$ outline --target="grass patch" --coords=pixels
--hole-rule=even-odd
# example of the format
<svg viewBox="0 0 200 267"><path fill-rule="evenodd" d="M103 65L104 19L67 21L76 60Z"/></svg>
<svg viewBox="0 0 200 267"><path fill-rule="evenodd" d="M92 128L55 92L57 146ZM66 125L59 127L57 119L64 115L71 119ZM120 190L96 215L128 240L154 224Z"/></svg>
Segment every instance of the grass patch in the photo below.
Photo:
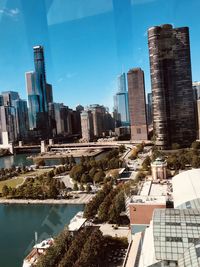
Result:
<svg viewBox="0 0 200 267"><path fill-rule="evenodd" d="M14 188L18 185L22 184L24 180L24 178L20 177L16 177L18 178L15 178L3 181L0 182L0 194L2 191L2 189L4 185L7 185L9 187Z"/></svg>

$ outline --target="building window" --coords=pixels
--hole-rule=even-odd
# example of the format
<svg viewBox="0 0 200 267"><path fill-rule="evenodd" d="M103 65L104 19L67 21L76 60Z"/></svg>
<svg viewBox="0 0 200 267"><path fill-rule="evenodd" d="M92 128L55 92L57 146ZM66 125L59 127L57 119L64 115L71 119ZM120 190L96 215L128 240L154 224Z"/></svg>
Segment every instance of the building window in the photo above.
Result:
<svg viewBox="0 0 200 267"><path fill-rule="evenodd" d="M137 134L141 134L141 128L137 128Z"/></svg>

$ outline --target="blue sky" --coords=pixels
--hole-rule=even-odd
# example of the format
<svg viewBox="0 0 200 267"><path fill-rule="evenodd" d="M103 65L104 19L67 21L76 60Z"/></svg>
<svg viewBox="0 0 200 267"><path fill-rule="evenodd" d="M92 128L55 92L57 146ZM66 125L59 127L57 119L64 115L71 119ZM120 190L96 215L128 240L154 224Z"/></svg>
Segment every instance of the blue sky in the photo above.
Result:
<svg viewBox="0 0 200 267"><path fill-rule="evenodd" d="M146 92L150 92L151 88L150 81L147 39L147 29L152 26L171 22L175 27L190 26L192 68L193 80L200 80L200 70L199 66L200 58L200 23L199 16L200 0L80 0L0 0L0 87L0 91L11 90L18 91L22 98L26 98L25 77L25 72L33 69L33 54L32 47L39 44L44 46L45 50L46 68L47 81L53 85L54 101L63 103L73 108L79 104L85 105L95 103L103 104L111 109L113 105L113 95L117 91L116 82L117 76L123 71L127 72L130 68L140 67L145 71Z"/></svg>

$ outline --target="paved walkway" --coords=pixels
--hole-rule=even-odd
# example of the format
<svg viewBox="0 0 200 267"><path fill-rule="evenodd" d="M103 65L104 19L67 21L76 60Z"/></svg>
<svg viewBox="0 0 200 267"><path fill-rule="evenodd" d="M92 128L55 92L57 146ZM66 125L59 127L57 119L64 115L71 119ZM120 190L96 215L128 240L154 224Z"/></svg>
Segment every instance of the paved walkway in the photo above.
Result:
<svg viewBox="0 0 200 267"><path fill-rule="evenodd" d="M78 198L70 199L47 199L43 200L23 199L10 199L0 198L0 204L37 204L86 204L96 195L94 194L77 194Z"/></svg>

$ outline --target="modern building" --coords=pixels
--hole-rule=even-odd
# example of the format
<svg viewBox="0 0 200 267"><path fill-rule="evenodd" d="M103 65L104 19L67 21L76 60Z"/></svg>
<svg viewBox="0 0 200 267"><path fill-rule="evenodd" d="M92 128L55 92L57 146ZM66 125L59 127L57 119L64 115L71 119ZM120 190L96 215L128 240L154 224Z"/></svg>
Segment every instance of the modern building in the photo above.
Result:
<svg viewBox="0 0 200 267"><path fill-rule="evenodd" d="M12 106L0 106L0 143L4 145L8 145L9 143L14 142L17 140L17 134L16 115L16 109Z"/></svg>
<svg viewBox="0 0 200 267"><path fill-rule="evenodd" d="M193 91L195 99L196 100L200 99L200 82L198 81L196 81L192 83Z"/></svg>
<svg viewBox="0 0 200 267"><path fill-rule="evenodd" d="M191 169L193 170L188 170L180 173L172 178L173 194L174 203L174 207L180 209L200 209L200 185L199 181L200 173L200 169Z"/></svg>
<svg viewBox="0 0 200 267"><path fill-rule="evenodd" d="M117 115L116 119L117 123L117 126L129 126L130 124L129 114L128 97L128 93L126 87L126 77L125 73L124 73L119 76L118 77L118 91L116 95L114 97L114 111Z"/></svg>
<svg viewBox="0 0 200 267"><path fill-rule="evenodd" d="M25 74L26 80L26 85L28 97L29 119L30 129L39 131L41 135L47 136L51 136L52 132L49 123L50 120L48 116L48 104L53 102L52 85L47 83L46 80L45 64L44 55L44 50L42 46L33 46L34 56L34 61L35 71L28 72Z"/></svg>
<svg viewBox="0 0 200 267"><path fill-rule="evenodd" d="M28 137L29 127L29 120L28 113L27 102L26 100L18 99L13 101L13 106L15 107L16 111L16 122L17 132L18 140L23 140Z"/></svg>
<svg viewBox="0 0 200 267"><path fill-rule="evenodd" d="M154 162L151 163L152 179L155 180L163 180L167 178L167 161L165 159L161 158L157 158Z"/></svg>
<svg viewBox="0 0 200 267"><path fill-rule="evenodd" d="M192 87L191 65L190 52L189 29L188 27L174 28L169 24L166 24L149 28L148 33L148 40L151 78L152 92L153 120L154 131L156 139L156 145L161 148L170 148L172 144L177 143L184 147L190 146L192 142L196 139L196 127L194 105L194 97Z"/></svg>
<svg viewBox="0 0 200 267"><path fill-rule="evenodd" d="M2 93L3 101L3 105L6 106L13 106L13 101L17 100L18 98L19 100L19 96L18 92L10 91L5 91L3 92Z"/></svg>
<svg viewBox="0 0 200 267"><path fill-rule="evenodd" d="M128 86L129 108L130 117L131 131L131 139L132 141L143 140L147 140L148 138L147 118L146 113L146 105L145 92L144 73L142 69L140 68L136 68L129 70L129 71L127 75L128 79Z"/></svg>
<svg viewBox="0 0 200 267"><path fill-rule="evenodd" d="M91 111L89 110L85 110L81 112L81 126L82 138L83 140L88 142L92 140L94 137L94 133L93 120L93 116Z"/></svg>
<svg viewBox="0 0 200 267"><path fill-rule="evenodd" d="M147 119L148 125L151 125L153 120L152 113L152 93L148 93L147 96L148 103L147 114Z"/></svg>

